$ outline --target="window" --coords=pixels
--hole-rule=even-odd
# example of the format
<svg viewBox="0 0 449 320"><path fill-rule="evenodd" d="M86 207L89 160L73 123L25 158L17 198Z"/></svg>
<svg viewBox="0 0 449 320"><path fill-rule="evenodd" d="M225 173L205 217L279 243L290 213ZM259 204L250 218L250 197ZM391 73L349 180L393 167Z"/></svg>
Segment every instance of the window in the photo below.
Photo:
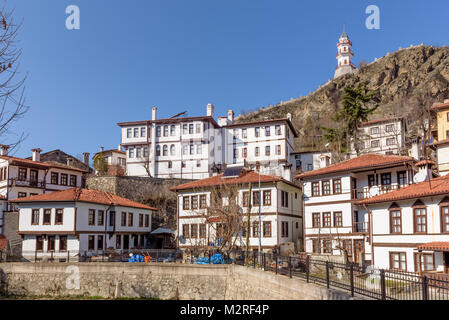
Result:
<svg viewBox="0 0 449 320"><path fill-rule="evenodd" d="M253 237L259 237L259 223L257 222L253 222Z"/></svg>
<svg viewBox="0 0 449 320"><path fill-rule="evenodd" d="M398 185L401 186L406 186L408 184L407 181L407 176L406 171L400 171L402 172L397 172L397 177Z"/></svg>
<svg viewBox="0 0 449 320"><path fill-rule="evenodd" d="M258 157L259 157L260 153L260 148L259 147L255 147L255 156Z"/></svg>
<svg viewBox="0 0 449 320"><path fill-rule="evenodd" d="M50 225L51 223L51 209L44 209L43 220L43 224L46 225Z"/></svg>
<svg viewBox="0 0 449 320"><path fill-rule="evenodd" d="M394 124L389 124L385 126L385 131L388 132L393 132L394 130Z"/></svg>
<svg viewBox="0 0 449 320"><path fill-rule="evenodd" d="M143 227L144 225L144 216L143 214L139 214L139 227Z"/></svg>
<svg viewBox="0 0 449 320"><path fill-rule="evenodd" d="M98 210L98 226L103 226L104 224L104 211L102 210Z"/></svg>
<svg viewBox="0 0 449 320"><path fill-rule="evenodd" d="M139 128L135 128L133 129L134 133L133 137L136 138L138 137L139 133Z"/></svg>
<svg viewBox="0 0 449 320"><path fill-rule="evenodd" d="M188 239L190 236L190 225L188 224L184 224L182 227L182 236L186 239Z"/></svg>
<svg viewBox="0 0 449 320"><path fill-rule="evenodd" d="M202 124L198 123L196 125L196 131L197 135L199 133L201 133L201 125Z"/></svg>
<svg viewBox="0 0 449 320"><path fill-rule="evenodd" d="M233 132L233 139L236 140L239 136L238 132L239 134L239 129L234 129Z"/></svg>
<svg viewBox="0 0 449 320"><path fill-rule="evenodd" d="M168 156L168 147L169 146L165 145L163 147L163 156Z"/></svg>
<svg viewBox="0 0 449 320"><path fill-rule="evenodd" d="M396 139L394 138L387 138L386 141L386 145L388 146L395 145L396 143Z"/></svg>
<svg viewBox="0 0 449 320"><path fill-rule="evenodd" d="M281 206L287 208L288 208L289 204L288 203L289 193L284 191L281 191Z"/></svg>
<svg viewBox="0 0 449 320"><path fill-rule="evenodd" d="M169 135L169 129L168 125L164 125L163 130L163 136L166 137Z"/></svg>
<svg viewBox="0 0 449 320"><path fill-rule="evenodd" d="M77 176L75 175L70 175L70 186L75 187L76 187L77 183Z"/></svg>
<svg viewBox="0 0 449 320"><path fill-rule="evenodd" d="M381 176L381 181L382 189L385 190L389 190L391 187L391 173L382 173Z"/></svg>
<svg viewBox="0 0 449 320"><path fill-rule="evenodd" d="M288 237L288 222L286 221L282 221L281 226L281 237L285 238Z"/></svg>
<svg viewBox="0 0 449 320"><path fill-rule="evenodd" d="M270 136L270 126L265 126L265 135L266 137Z"/></svg>
<svg viewBox="0 0 449 320"><path fill-rule="evenodd" d="M260 192L258 191L253 191L253 206L258 206L260 203Z"/></svg>
<svg viewBox="0 0 449 320"><path fill-rule="evenodd" d="M406 260L406 253L404 252L390 252L390 269L400 270L403 271L407 271Z"/></svg>
<svg viewBox="0 0 449 320"><path fill-rule="evenodd" d="M319 196L320 194L320 189L319 182L313 182L312 185L312 196Z"/></svg>
<svg viewBox="0 0 449 320"><path fill-rule="evenodd" d="M185 136L188 132L187 128L187 124L183 124L183 133Z"/></svg>
<svg viewBox="0 0 449 320"><path fill-rule="evenodd" d="M59 251L66 251L67 249L67 236L64 236L60 235L59 238Z"/></svg>
<svg viewBox="0 0 449 320"><path fill-rule="evenodd" d="M346 251L348 256L352 256L352 240L348 239L344 239L346 240L343 240L343 247Z"/></svg>
<svg viewBox="0 0 449 320"><path fill-rule="evenodd" d="M190 197L186 196L184 196L183 199L183 210L189 210L190 208Z"/></svg>
<svg viewBox="0 0 449 320"><path fill-rule="evenodd" d="M36 236L36 251L42 251L43 249L43 236Z"/></svg>
<svg viewBox="0 0 449 320"><path fill-rule="evenodd" d="M191 196L191 209L193 210L198 209L198 196Z"/></svg>
<svg viewBox="0 0 449 320"><path fill-rule="evenodd" d="M434 257L434 255L429 253L430 254L420 253L422 254L416 253L414 254L415 266L415 272L424 271L431 271L435 270ZM419 260L421 260L420 263L422 265L419 265Z"/></svg>
<svg viewBox="0 0 449 320"><path fill-rule="evenodd" d="M141 127L140 132L141 130L140 135L142 137L146 137L146 127Z"/></svg>
<svg viewBox="0 0 449 320"><path fill-rule="evenodd" d="M443 206L445 207L441 207L441 225L442 229L441 232L444 233L449 233L449 207L447 206Z"/></svg>
<svg viewBox="0 0 449 320"><path fill-rule="evenodd" d="M191 224L191 232L190 237L196 239L198 238L198 224Z"/></svg>
<svg viewBox="0 0 449 320"><path fill-rule="evenodd" d="M243 158L247 158L247 148L243 148L242 152L243 151L242 157L243 155Z"/></svg>
<svg viewBox="0 0 449 320"><path fill-rule="evenodd" d="M329 227L333 226L331 224L331 213L329 212L324 212L323 215L323 227Z"/></svg>
<svg viewBox="0 0 449 320"><path fill-rule="evenodd" d="M248 207L249 203L249 192L243 192L242 195L242 206L244 207Z"/></svg>
<svg viewBox="0 0 449 320"><path fill-rule="evenodd" d="M322 241L323 243L323 253L326 254L332 254L332 241L330 240L324 240Z"/></svg>
<svg viewBox="0 0 449 320"><path fill-rule="evenodd" d="M194 132L194 125L193 124L189 124L189 134L193 134Z"/></svg>
<svg viewBox="0 0 449 320"><path fill-rule="evenodd" d="M201 239L205 239L206 237L206 225L204 224L200 224L200 237Z"/></svg>
<svg viewBox="0 0 449 320"><path fill-rule="evenodd" d="M376 148L380 146L380 140L372 140L371 143L371 148Z"/></svg>
<svg viewBox="0 0 449 320"><path fill-rule="evenodd" d="M148 214L146 215L145 216L145 227L149 227L149 225L150 215Z"/></svg>
<svg viewBox="0 0 449 320"><path fill-rule="evenodd" d="M134 214L132 213L128 213L128 227L132 227L133 225L133 220Z"/></svg>
<svg viewBox="0 0 449 320"><path fill-rule="evenodd" d="M247 129L245 128L243 129L242 130L242 138L247 138Z"/></svg>
<svg viewBox="0 0 449 320"><path fill-rule="evenodd" d="M161 137L161 128L162 127L158 126L156 128L156 135L157 137Z"/></svg>
<svg viewBox="0 0 449 320"><path fill-rule="evenodd" d="M238 158L238 149L234 149L233 152L233 158L236 159Z"/></svg>
<svg viewBox="0 0 449 320"><path fill-rule="evenodd" d="M98 235L97 240L97 250L103 250L103 244L104 240L103 242L104 236L102 235Z"/></svg>
<svg viewBox="0 0 449 320"><path fill-rule="evenodd" d="M128 152L129 154L128 153L129 158L134 158L134 148L129 148Z"/></svg>
<svg viewBox="0 0 449 320"><path fill-rule="evenodd" d="M266 156L270 156L270 146L266 146L265 149L265 154Z"/></svg>
<svg viewBox="0 0 449 320"><path fill-rule="evenodd" d="M379 132L379 127L373 127L370 129L370 133L373 135L374 134L378 134Z"/></svg>
<svg viewBox="0 0 449 320"><path fill-rule="evenodd" d="M173 143L170 147L170 155L173 156L175 155L175 146Z"/></svg>
<svg viewBox="0 0 449 320"><path fill-rule="evenodd" d="M390 233L394 234L398 234L402 233L402 223L401 210L399 209L390 209Z"/></svg>
<svg viewBox="0 0 449 320"><path fill-rule="evenodd" d="M55 236L48 236L47 239L47 246L48 246L47 250L50 251L55 251Z"/></svg>
<svg viewBox="0 0 449 320"><path fill-rule="evenodd" d="M414 232L417 233L426 233L427 231L427 215L426 208L414 208Z"/></svg>
<svg viewBox="0 0 449 320"><path fill-rule="evenodd" d="M27 177L27 169L25 168L19 168L18 175L18 180L21 181L26 181Z"/></svg>
<svg viewBox="0 0 449 320"><path fill-rule="evenodd" d="M320 228L321 224L321 220L320 213L312 213L312 224L313 228Z"/></svg>
<svg viewBox="0 0 449 320"><path fill-rule="evenodd" d="M312 249L313 253L321 253L320 240L318 239L313 239L312 242Z"/></svg>
<svg viewBox="0 0 449 320"><path fill-rule="evenodd" d="M62 225L63 223L63 209L56 209L55 212L55 224L58 225Z"/></svg>
<svg viewBox="0 0 449 320"><path fill-rule="evenodd" d="M263 237L270 237L272 236L271 227L271 221L264 221L263 224Z"/></svg>
<svg viewBox="0 0 449 320"><path fill-rule="evenodd" d="M190 155L193 155L194 153L194 146L195 145L191 144L189 146L190 151Z"/></svg>
<svg viewBox="0 0 449 320"><path fill-rule="evenodd" d="M132 138L132 129L131 128L127 128L127 138Z"/></svg>
<svg viewBox="0 0 449 320"><path fill-rule="evenodd" d="M31 219L32 217L31 224L34 225L38 225L39 223L39 211L40 213L39 209L32 209L32 215Z"/></svg>
<svg viewBox="0 0 449 320"><path fill-rule="evenodd" d="M161 154L161 150L160 145L157 145L156 148L156 156L160 156Z"/></svg>
<svg viewBox="0 0 449 320"><path fill-rule="evenodd" d="M64 186L67 186L68 184L68 174L61 173L61 182L60 184Z"/></svg>
<svg viewBox="0 0 449 320"><path fill-rule="evenodd" d="M188 153L188 146L189 145L185 144L183 146L183 155L187 155Z"/></svg>
<svg viewBox="0 0 449 320"><path fill-rule="evenodd" d="M126 226L126 212L122 212L121 215L121 226Z"/></svg>
<svg viewBox="0 0 449 320"><path fill-rule="evenodd" d="M370 188L374 186L375 184L375 176L373 175L368 175L368 185Z"/></svg>
<svg viewBox="0 0 449 320"><path fill-rule="evenodd" d="M281 135L281 126L280 125L276 125L275 128L276 135Z"/></svg>
<svg viewBox="0 0 449 320"><path fill-rule="evenodd" d="M141 147L136 147L136 158L141 158Z"/></svg>
<svg viewBox="0 0 449 320"><path fill-rule="evenodd" d="M276 145L276 155L281 155L281 145Z"/></svg>
<svg viewBox="0 0 449 320"><path fill-rule="evenodd" d="M255 137L259 137L260 135L260 127L255 127Z"/></svg>
<svg viewBox="0 0 449 320"><path fill-rule="evenodd" d="M331 193L330 181L328 179L327 181L323 181L322 184L323 195L330 195Z"/></svg>
<svg viewBox="0 0 449 320"><path fill-rule="evenodd" d="M175 125L171 125L170 128L170 135L173 136L175 135Z"/></svg>
<svg viewBox="0 0 449 320"><path fill-rule="evenodd" d="M341 194L342 192L341 183L341 179L334 179L333 182L333 193L336 194Z"/></svg>
<svg viewBox="0 0 449 320"><path fill-rule="evenodd" d="M24 192L18 192L18 198L23 198L27 196L28 195Z"/></svg>
<svg viewBox="0 0 449 320"><path fill-rule="evenodd" d="M95 225L95 210L91 209L89 209L88 218L88 225L93 226Z"/></svg>
<svg viewBox="0 0 449 320"><path fill-rule="evenodd" d="M263 192L263 205L266 206L270 206L271 204L271 190L266 190L264 191Z"/></svg>
<svg viewBox="0 0 449 320"><path fill-rule="evenodd" d="M121 235L116 235L116 249L121 249Z"/></svg>
<svg viewBox="0 0 449 320"><path fill-rule="evenodd" d="M207 206L207 199L206 195L200 195L200 209L205 209Z"/></svg>
<svg viewBox="0 0 449 320"><path fill-rule="evenodd" d="M343 225L342 216L342 212L335 212L333 213L334 215L334 227L342 227Z"/></svg>

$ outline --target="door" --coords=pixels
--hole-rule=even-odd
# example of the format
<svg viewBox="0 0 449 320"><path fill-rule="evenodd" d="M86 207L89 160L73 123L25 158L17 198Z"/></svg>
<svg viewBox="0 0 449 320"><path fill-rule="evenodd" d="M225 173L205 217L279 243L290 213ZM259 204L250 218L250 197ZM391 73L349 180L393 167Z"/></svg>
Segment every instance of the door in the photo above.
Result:
<svg viewBox="0 0 449 320"><path fill-rule="evenodd" d="M351 182L352 196L353 199L358 199L357 186L357 179L355 178L351 178Z"/></svg>
<svg viewBox="0 0 449 320"><path fill-rule="evenodd" d="M38 171L36 170L30 170L30 186L35 186L33 187L37 186L38 182Z"/></svg>
<svg viewBox="0 0 449 320"><path fill-rule="evenodd" d="M364 252L364 240L360 239L356 239L358 240L354 240L354 256L353 258L355 263L361 263L363 258L364 257L360 257L363 256Z"/></svg>
<svg viewBox="0 0 449 320"><path fill-rule="evenodd" d="M124 235L123 239L124 243L123 244L123 248L124 250L128 250L129 248L129 235Z"/></svg>
<svg viewBox="0 0 449 320"><path fill-rule="evenodd" d="M55 236L48 236L48 246L47 251L55 251Z"/></svg>

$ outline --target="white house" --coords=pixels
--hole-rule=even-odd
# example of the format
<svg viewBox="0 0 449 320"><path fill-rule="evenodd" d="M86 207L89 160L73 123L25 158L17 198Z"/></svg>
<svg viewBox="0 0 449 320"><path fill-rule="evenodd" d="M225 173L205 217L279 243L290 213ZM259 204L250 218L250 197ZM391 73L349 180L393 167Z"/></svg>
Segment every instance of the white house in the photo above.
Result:
<svg viewBox="0 0 449 320"><path fill-rule="evenodd" d="M303 187L304 231L305 251L310 253L325 254L341 254L343 249L347 250L349 258L358 263L360 259L371 260L371 254L369 250L365 250L365 242L369 240L369 223L364 206L358 205L357 201L404 187L410 184L415 170L413 165L416 160L410 157L382 155L376 154L368 154L348 160L320 169L303 173L297 176Z"/></svg>
<svg viewBox="0 0 449 320"><path fill-rule="evenodd" d="M75 167L54 162L43 162L40 158L41 149L32 149L32 159L26 159L10 156L8 154L9 146L0 145L0 195L2 199L0 203L3 208L0 212L0 233L4 233L9 240L16 238L16 223L11 223L11 227L7 227L7 217L14 221L17 220L17 210L14 203L7 203L7 200L30 196L77 187L82 187L84 183L84 175L88 173L88 170Z"/></svg>
<svg viewBox="0 0 449 320"><path fill-rule="evenodd" d="M46 255L53 253L54 257L65 258L68 253L72 256L102 253L107 249L124 250L135 248L144 248L147 244L147 238L151 230L151 220L153 212L157 209L108 193L101 191L76 188L17 199L9 201L19 206L19 234L23 237L22 254L25 258L30 257Z"/></svg>
<svg viewBox="0 0 449 320"><path fill-rule="evenodd" d="M412 272L425 272L431 275L444 274L448 280L449 268L449 176L446 175L419 183L381 195L360 201L358 205L367 206L371 222L371 241L366 245L371 247L372 257L372 264L377 267L387 269L397 269Z"/></svg>
<svg viewBox="0 0 449 320"><path fill-rule="evenodd" d="M359 130L359 146L360 154L374 153L390 155L401 155L406 153L405 147L406 125L404 118L390 118L386 119L381 119L364 122ZM354 145L352 143L350 157L353 158L357 156Z"/></svg>
<svg viewBox="0 0 449 320"><path fill-rule="evenodd" d="M332 164L331 156L330 152L311 151L307 152L292 152L290 156L291 157L290 162L292 165L292 172L306 172L315 170L326 167Z"/></svg>
<svg viewBox="0 0 449 320"><path fill-rule="evenodd" d="M238 235L234 239L238 246L246 246L247 215L251 197L250 226L250 241L249 245L251 249L257 249L259 242L259 230L262 229L262 249L266 250L288 242L297 244L302 237L302 231L301 192L300 188L291 182L277 176L260 175L261 186L259 189L259 174L251 169L233 168L222 174L205 179L187 183L172 188L178 195L178 226L179 244L180 248L207 247L210 243L217 245L217 230L229 221L223 222L222 216L215 214L215 208L226 208L231 203L235 204L236 211L239 218L238 224L234 230ZM259 227L259 205L260 193L263 200L260 204L262 227ZM250 184L252 193L250 196Z"/></svg>
<svg viewBox="0 0 449 320"><path fill-rule="evenodd" d="M96 159L96 157L101 155L108 167L107 175L124 175L126 172L126 152L122 151L120 146L116 149L105 150L101 146L100 152L95 154L93 158ZM98 170L95 170L95 173L98 174Z"/></svg>

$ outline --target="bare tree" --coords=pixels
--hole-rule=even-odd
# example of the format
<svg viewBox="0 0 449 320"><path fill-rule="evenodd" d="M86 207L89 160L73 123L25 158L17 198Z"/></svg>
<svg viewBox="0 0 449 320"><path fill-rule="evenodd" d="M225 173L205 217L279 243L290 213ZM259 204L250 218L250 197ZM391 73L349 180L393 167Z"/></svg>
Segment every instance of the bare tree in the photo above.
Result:
<svg viewBox="0 0 449 320"><path fill-rule="evenodd" d="M14 11L6 8L5 2L0 10L0 136L3 143L11 145L11 151L18 146L26 137L24 133L19 133L11 130L14 123L26 113L29 107L25 105L24 93L25 91L24 84L27 76L21 76L19 70L20 63L19 63L22 53L21 49L17 47L17 35L23 22L16 23L13 17Z"/></svg>

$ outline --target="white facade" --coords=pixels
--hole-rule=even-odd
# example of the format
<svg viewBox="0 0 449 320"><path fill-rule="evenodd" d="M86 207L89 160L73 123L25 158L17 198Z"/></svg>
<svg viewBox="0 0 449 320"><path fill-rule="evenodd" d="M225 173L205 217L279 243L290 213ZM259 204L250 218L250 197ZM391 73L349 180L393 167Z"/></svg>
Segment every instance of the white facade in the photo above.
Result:
<svg viewBox="0 0 449 320"><path fill-rule="evenodd" d="M259 194L262 190L261 216L262 224L262 248L266 250L280 244L289 242L298 245L302 235L301 193L299 188L284 182L278 183L263 183L260 190L257 183L253 183L251 192ZM203 191L193 190L183 190L178 192L178 234L180 238L179 246L182 248L205 247L209 244L216 245L216 238L217 222L207 221L208 209L211 205L211 189L206 187ZM236 246L246 246L246 227L248 206L243 203L244 193L249 193L248 187L238 187L237 203L241 213L240 225L242 229L236 239ZM259 240L257 230L259 230L259 205L254 202L255 196L251 196L252 200L250 235L249 241L250 248L254 249L258 248ZM271 200L268 204L264 199L269 194ZM201 196L205 199L206 203L201 206ZM225 206L228 201L226 197L222 199ZM193 201L199 205L192 208Z"/></svg>
<svg viewBox="0 0 449 320"><path fill-rule="evenodd" d="M291 154L292 171L297 172L306 172L315 170L326 167L332 164L331 159L331 152L295 152Z"/></svg>
<svg viewBox="0 0 449 320"><path fill-rule="evenodd" d="M55 257L65 258L68 254L72 257L80 255L91 255L104 252L105 249L111 248L119 251L135 248L144 248L147 244L147 237L151 230L151 223L152 211L146 209L81 202L33 202L29 203L19 203L19 232L23 237L22 251L24 257L30 257L44 255L52 252ZM125 225L122 225L122 213L125 213ZM62 223L56 218L59 213L62 217ZM44 218L48 214L49 219Z"/></svg>
<svg viewBox="0 0 449 320"><path fill-rule="evenodd" d="M267 120L249 123L234 124L234 111L228 110L228 116L218 118L218 124L214 119L214 107L210 103L207 107L207 116L199 117L184 117L164 119L156 119L157 108L153 108L153 119L148 121L127 122L118 124L121 128L121 146L125 149L127 156L127 175L134 176L148 176L163 178L203 179L211 176L215 167L222 167L226 165L247 163L249 167L254 168L260 165L260 173L282 176L287 180L291 180L291 173L290 156L294 149L294 138L297 136L290 119Z"/></svg>
<svg viewBox="0 0 449 320"><path fill-rule="evenodd" d="M399 155L405 151L405 145L406 127L403 119L382 119L384 120L372 121L363 124L359 131L359 146L360 155L362 154L373 153L389 155ZM357 156L354 145L352 143L350 157L353 158Z"/></svg>

